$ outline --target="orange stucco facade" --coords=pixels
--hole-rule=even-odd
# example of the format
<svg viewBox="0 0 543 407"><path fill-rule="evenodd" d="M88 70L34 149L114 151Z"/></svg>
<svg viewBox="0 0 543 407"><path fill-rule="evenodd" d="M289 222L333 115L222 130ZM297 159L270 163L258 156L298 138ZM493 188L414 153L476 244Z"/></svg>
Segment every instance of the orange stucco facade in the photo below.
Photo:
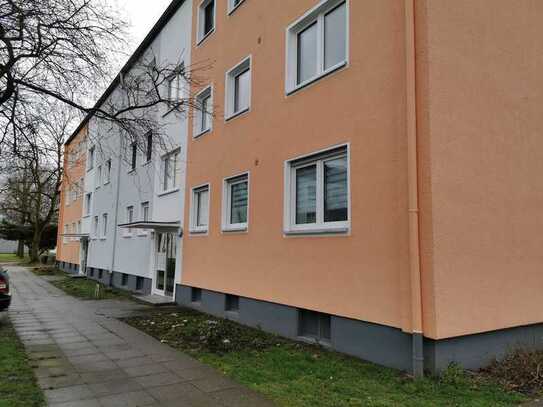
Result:
<svg viewBox="0 0 543 407"><path fill-rule="evenodd" d="M543 63L543 25L543 2L536 0L459 1L425 0L417 2L417 27L418 107L421 201L421 237L425 331L438 338L462 335L542 322L541 291L543 287L543 234L543 178L543 136L543 78L541 74Z"/></svg>
<svg viewBox="0 0 543 407"><path fill-rule="evenodd" d="M192 61L213 61L212 70L206 73L213 88L215 115L212 132L188 142L187 188L210 182L210 208L209 233L205 236L184 235L182 284L384 324L410 330L405 112L404 4L396 0L350 1L349 63L346 67L289 96L285 95L285 28L317 3L312 0L285 1L278 7L271 7L269 2L247 0L229 17L226 12L226 0L216 1L216 28L214 33L192 51ZM346 235L285 237L283 233L284 161L343 143L349 143L351 203L351 231ZM249 216L247 233L221 233L222 179L246 171L250 173ZM249 54L252 59L252 98L249 112L227 122L224 118L224 91L225 73ZM190 194L186 195L185 229L188 230Z"/></svg>
<svg viewBox="0 0 543 407"><path fill-rule="evenodd" d="M347 66L292 94L285 95L285 29L317 3L313 0L282 1L280 7L265 1L247 0L229 16L225 0L216 0L215 32L191 50L193 63L212 60L212 68L203 74L212 86L215 111L212 131L189 141L181 284L298 307L413 331L409 231L408 132L410 123L415 123L419 217L422 329L425 337L439 339L543 322L539 296L543 283L542 263L543 193L542 169L543 87L542 2L535 0L469 1L415 0L413 22L406 18L406 7L412 0L349 0L349 60ZM349 145L351 230L346 235L287 236L283 233L284 169L285 161L344 143ZM244 172L250 173L248 231L230 234L220 230L224 178ZM225 73L245 58L251 55L251 110L227 122L224 117ZM209 232L204 235L189 234L190 188L208 183L210 187ZM197 37L197 1L193 4L193 38ZM413 51L406 39L412 22L415 34ZM409 53L414 53L415 73L409 78ZM409 97L414 96L414 109L409 109Z"/></svg>
<svg viewBox="0 0 543 407"><path fill-rule="evenodd" d="M72 264L79 265L80 261L80 244L79 239L67 238L63 237L65 225L76 225L81 221L83 213L83 180L86 169L86 150L85 143L87 135L87 127L85 126L80 131L69 143L65 145L64 158L64 172L61 186L59 220L59 231L57 241L57 261L60 261ZM72 200L73 195L69 192L79 184L78 192L75 200ZM70 229L71 234L76 232Z"/></svg>

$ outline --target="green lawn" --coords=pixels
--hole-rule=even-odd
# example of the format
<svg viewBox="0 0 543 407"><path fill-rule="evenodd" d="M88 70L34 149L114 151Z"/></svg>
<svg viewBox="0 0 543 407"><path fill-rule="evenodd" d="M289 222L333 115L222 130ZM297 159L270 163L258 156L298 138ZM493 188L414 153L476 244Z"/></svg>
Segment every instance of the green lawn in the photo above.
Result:
<svg viewBox="0 0 543 407"><path fill-rule="evenodd" d="M23 347L17 337L13 328L6 318L0 318L0 407L36 407L45 405L44 397L35 380Z"/></svg>
<svg viewBox="0 0 543 407"><path fill-rule="evenodd" d="M511 406L526 400L524 396L508 391L483 376L470 375L457 368L451 368L443 377L414 380L402 373L317 347L294 342L231 322L186 309L176 309L125 319L125 321L175 348L187 353L216 368L237 381L263 394L280 406L305 407L404 406Z"/></svg>
<svg viewBox="0 0 543 407"><path fill-rule="evenodd" d="M87 300L120 299L131 299L131 293L108 287L102 284L92 280L84 278L71 278L67 277L57 281L51 281L50 283L72 296ZM99 297L95 296L97 284L100 288Z"/></svg>
<svg viewBox="0 0 543 407"><path fill-rule="evenodd" d="M27 258L22 259L13 254L0 253L0 263L17 262L22 262L28 259L25 259Z"/></svg>

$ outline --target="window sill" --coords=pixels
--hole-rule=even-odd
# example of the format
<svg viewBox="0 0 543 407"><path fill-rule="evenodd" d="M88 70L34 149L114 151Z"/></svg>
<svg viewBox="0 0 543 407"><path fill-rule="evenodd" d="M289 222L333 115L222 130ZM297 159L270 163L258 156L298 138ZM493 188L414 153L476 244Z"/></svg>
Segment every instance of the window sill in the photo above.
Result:
<svg viewBox="0 0 543 407"><path fill-rule="evenodd" d="M291 88L286 91L286 96L289 96L313 84L326 77L331 75L336 72L342 70L348 66L347 61L344 61L329 69L306 81Z"/></svg>
<svg viewBox="0 0 543 407"><path fill-rule="evenodd" d="M229 122L249 112L250 112L250 107L247 108L242 110L238 112L233 113L227 117L225 118L225 122Z"/></svg>
<svg viewBox="0 0 543 407"><path fill-rule="evenodd" d="M104 182L103 186L104 184L104 186L110 184L110 181L106 181L108 182Z"/></svg>
<svg viewBox="0 0 543 407"><path fill-rule="evenodd" d="M123 235L123 238L131 238L134 236L131 234L127 234Z"/></svg>
<svg viewBox="0 0 543 407"><path fill-rule="evenodd" d="M239 232L247 232L248 230L248 226L246 225L244 226L225 226L222 228L222 232L226 233Z"/></svg>
<svg viewBox="0 0 543 407"><path fill-rule="evenodd" d="M193 135L193 139L195 139L199 138L208 133L211 133L212 129L213 128L209 128L209 129L202 131L199 132Z"/></svg>
<svg viewBox="0 0 543 407"><path fill-rule="evenodd" d="M197 41L196 46L199 46L215 32L215 27L211 30Z"/></svg>
<svg viewBox="0 0 543 407"><path fill-rule="evenodd" d="M142 233L138 233L137 236L140 237L144 237L148 236L148 232L140 232Z"/></svg>
<svg viewBox="0 0 543 407"><path fill-rule="evenodd" d="M208 229L190 229L189 232L189 234L194 235L206 235L208 233Z"/></svg>
<svg viewBox="0 0 543 407"><path fill-rule="evenodd" d="M90 213L88 214L86 214L82 216L82 219L85 219L90 217Z"/></svg>
<svg viewBox="0 0 543 407"><path fill-rule="evenodd" d="M148 165L152 162L152 160L148 160L146 161L140 166L144 167Z"/></svg>
<svg viewBox="0 0 543 407"><path fill-rule="evenodd" d="M305 235L343 235L347 234L350 230L350 226L339 226L335 227L320 227L312 228L288 229L284 230L284 234L288 236Z"/></svg>
<svg viewBox="0 0 543 407"><path fill-rule="evenodd" d="M179 191L179 188L175 188L173 189L172 189L158 193L157 196L161 197L167 195L172 194Z"/></svg>
<svg viewBox="0 0 543 407"><path fill-rule="evenodd" d="M228 15L229 16L233 14L244 2L246 0L243 0L238 3L238 4L231 8L229 8Z"/></svg>
<svg viewBox="0 0 543 407"><path fill-rule="evenodd" d="M127 174L132 174L136 173L136 168L133 168L129 170L128 169Z"/></svg>
<svg viewBox="0 0 543 407"><path fill-rule="evenodd" d="M100 241L104 241L108 239L105 237L100 237L99 241L100 239Z"/></svg>

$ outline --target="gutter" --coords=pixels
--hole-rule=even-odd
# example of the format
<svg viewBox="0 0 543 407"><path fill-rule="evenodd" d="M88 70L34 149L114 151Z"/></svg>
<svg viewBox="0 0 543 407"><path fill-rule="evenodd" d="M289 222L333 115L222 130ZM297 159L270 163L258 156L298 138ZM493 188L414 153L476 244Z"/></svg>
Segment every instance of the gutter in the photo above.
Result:
<svg viewBox="0 0 543 407"><path fill-rule="evenodd" d="M412 363L412 372L414 377L423 377L424 371L423 337L422 296L420 249L418 168L417 97L416 88L417 82L416 69L415 0L405 0L406 74L406 132L407 138L408 194L409 242L409 261L411 296Z"/></svg>

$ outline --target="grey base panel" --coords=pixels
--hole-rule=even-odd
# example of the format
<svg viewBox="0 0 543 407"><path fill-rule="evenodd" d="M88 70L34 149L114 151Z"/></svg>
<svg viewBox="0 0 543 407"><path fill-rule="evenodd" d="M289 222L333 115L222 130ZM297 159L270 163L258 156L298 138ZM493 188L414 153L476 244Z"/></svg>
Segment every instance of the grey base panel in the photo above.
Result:
<svg viewBox="0 0 543 407"><path fill-rule="evenodd" d="M331 340L329 345L332 349L382 365L403 370L411 370L411 335L395 328L331 315ZM176 296L176 303L220 317L231 319L243 324L259 328L265 331L296 340L301 339L298 334L299 309L294 307L242 297L239 298L239 310L235 313L225 311L226 294L203 289L200 303L192 303L192 288L184 285L177 285Z"/></svg>
<svg viewBox="0 0 543 407"><path fill-rule="evenodd" d="M535 324L533 325L523 326L464 336L447 339L437 340L426 339L424 349L425 361L437 372L443 371L452 363L458 364L468 369L477 369L487 366L495 360L499 360L516 349L543 350L543 324Z"/></svg>
<svg viewBox="0 0 543 407"><path fill-rule="evenodd" d="M122 277L123 273L114 271L113 276L113 286L117 288L129 291L140 294L147 295L151 294L152 288L152 279L144 277L142 277L143 279L142 287L139 291L137 288L137 276L135 275L127 274L127 280L126 285L122 285Z"/></svg>
<svg viewBox="0 0 543 407"><path fill-rule="evenodd" d="M381 365L411 372L414 366L420 366L421 352L424 356L423 365L425 370L436 374L446 369L451 363L457 363L468 369L477 369L486 366L496 358L500 358L515 348L522 347L543 349L543 324L515 328L436 341L428 338L416 337L414 342L412 334L404 332L400 329L383 325L331 315L331 334L330 347L337 351ZM226 294L201 288L201 301L192 303L192 286L177 285L175 300L177 304L254 327L295 340L304 339L299 337L299 309L290 306L243 297L239 297L239 310L235 312L225 311Z"/></svg>
<svg viewBox="0 0 543 407"><path fill-rule="evenodd" d="M67 273L75 274L79 273L79 266L80 265L62 261L57 261L56 264L57 267Z"/></svg>
<svg viewBox="0 0 543 407"><path fill-rule="evenodd" d="M133 292L138 294L147 295L151 294L152 284L152 280L142 276L142 282L140 291L137 288L137 282L138 276L129 274L127 274L127 281L126 285L122 285L122 277L123 273L114 271L111 279L110 274L107 270L97 268L87 267L87 277L96 281L98 281L105 285L111 285L116 288Z"/></svg>

